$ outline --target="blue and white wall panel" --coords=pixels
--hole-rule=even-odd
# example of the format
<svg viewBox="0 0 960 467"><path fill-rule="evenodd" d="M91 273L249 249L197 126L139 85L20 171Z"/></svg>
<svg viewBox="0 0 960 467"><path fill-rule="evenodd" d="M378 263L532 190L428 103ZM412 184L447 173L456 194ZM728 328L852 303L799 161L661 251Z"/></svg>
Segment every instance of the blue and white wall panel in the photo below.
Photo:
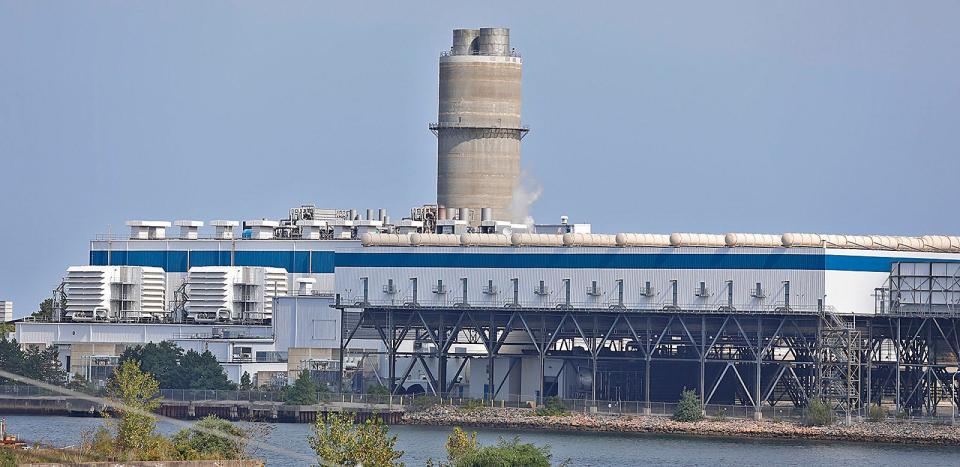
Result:
<svg viewBox="0 0 960 467"><path fill-rule="evenodd" d="M205 240L166 239L162 240L127 240L91 241L89 265L121 265L162 267L167 273L167 301L173 300L173 294L184 280L188 269L197 266L257 266L283 268L288 272L288 290L295 290L297 278L308 277L316 279L314 289L319 292L332 292L334 287L334 259L335 251L359 246L359 241L305 240L259 240L245 239L223 240Z"/></svg>
<svg viewBox="0 0 960 467"><path fill-rule="evenodd" d="M838 313L873 314L876 307L876 288L886 287L893 263L901 261L908 262L960 262L960 254L948 253L841 249L826 249L826 302Z"/></svg>
<svg viewBox="0 0 960 467"><path fill-rule="evenodd" d="M455 248L424 247L413 248L370 247L337 253L336 289L345 300L359 300L362 296L362 277L369 277L369 301L376 303L404 303L412 300L412 278L418 278L418 304L439 306L462 301L461 278L468 278L467 301L473 305L503 305L513 300L512 278L519 278L519 300L522 305L552 307L565 301L564 279L571 280L571 304L583 306L608 306L618 302L616 281L624 280L624 303L630 308L659 309L673 302L671 281L676 280L678 285L678 306L710 310L727 304L727 281L733 281L733 305L739 309L771 309L784 303L784 282L790 281L791 306L817 307L817 300L824 297L824 258L822 249L786 248L518 248L465 247ZM751 297L751 291L759 281L765 292L765 298ZM694 291L704 281L710 296L698 297ZM495 295L484 294L483 290L491 280L499 292ZM595 280L602 294L594 297L586 292ZM534 291L542 280L549 291L548 295L537 295ZM382 291L392 278L398 293L389 294ZM446 294L432 293L440 279L447 288ZM647 281L654 293L649 297L641 294Z"/></svg>

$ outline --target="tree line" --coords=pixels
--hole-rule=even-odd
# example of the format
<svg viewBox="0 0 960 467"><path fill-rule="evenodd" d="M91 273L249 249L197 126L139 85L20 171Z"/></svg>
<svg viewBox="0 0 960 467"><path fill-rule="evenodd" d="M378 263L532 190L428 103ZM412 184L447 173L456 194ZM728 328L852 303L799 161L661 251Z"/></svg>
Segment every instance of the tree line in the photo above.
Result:
<svg viewBox="0 0 960 467"><path fill-rule="evenodd" d="M141 370L153 376L159 384L160 389L230 390L236 390L238 385L230 381L222 367L213 355L208 350L201 353L194 350L185 351L174 343L168 341L164 341L158 344L152 343L127 348L120 356L120 365L128 361L138 362Z"/></svg>
<svg viewBox="0 0 960 467"><path fill-rule="evenodd" d="M122 365L126 361L136 361L144 371L151 374L159 383L159 387L163 389L235 390L238 386L230 380L217 360L209 351L199 352L193 350L185 351L172 342L165 341L158 344L151 343L127 348L121 355L118 362ZM4 332L0 337L0 368L5 371L50 384L83 391L94 392L98 389L81 375L75 374L68 384L68 374L61 363L57 346L29 346L25 348L15 339L9 339ZM19 382L0 377L0 384L17 384ZM249 374L245 376L244 381L247 390L251 386Z"/></svg>

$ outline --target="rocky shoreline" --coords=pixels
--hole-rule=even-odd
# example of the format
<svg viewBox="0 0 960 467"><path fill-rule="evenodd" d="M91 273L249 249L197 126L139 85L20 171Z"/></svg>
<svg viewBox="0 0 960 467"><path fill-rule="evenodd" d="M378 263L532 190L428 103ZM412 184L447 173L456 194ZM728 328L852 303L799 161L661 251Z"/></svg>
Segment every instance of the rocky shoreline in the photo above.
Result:
<svg viewBox="0 0 960 467"><path fill-rule="evenodd" d="M502 429L507 428L524 430L598 432L676 435L746 439L812 440L950 446L960 445L960 426L915 422L859 422L849 426L839 424L823 427L806 426L793 422L779 421L727 420L707 420L689 423L677 422L666 417L652 416L582 414L545 417L535 415L531 409L501 408L464 409L446 406L436 406L422 411L405 413L402 423L413 425L483 427Z"/></svg>

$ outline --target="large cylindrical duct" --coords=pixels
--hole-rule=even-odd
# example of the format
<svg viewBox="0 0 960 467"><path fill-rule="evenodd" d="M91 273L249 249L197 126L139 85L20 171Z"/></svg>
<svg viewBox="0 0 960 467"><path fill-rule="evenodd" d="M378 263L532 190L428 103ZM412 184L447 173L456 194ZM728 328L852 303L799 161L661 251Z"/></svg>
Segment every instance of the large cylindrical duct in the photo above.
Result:
<svg viewBox="0 0 960 467"><path fill-rule="evenodd" d="M511 50L508 29L501 28L455 29L451 53L440 57L438 122L430 127L438 136L438 164L437 201L439 205L472 209L479 213L482 207L491 207L494 219L512 220L510 207L520 174L520 140L527 130L521 124L521 84L522 60ZM475 217L470 224L478 225L480 219Z"/></svg>

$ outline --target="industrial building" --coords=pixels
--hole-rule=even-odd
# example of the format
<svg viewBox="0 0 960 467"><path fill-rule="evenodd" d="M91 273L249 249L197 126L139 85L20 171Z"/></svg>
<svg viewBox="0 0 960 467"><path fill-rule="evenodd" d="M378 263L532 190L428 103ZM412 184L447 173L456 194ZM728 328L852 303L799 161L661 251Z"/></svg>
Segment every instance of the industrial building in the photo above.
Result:
<svg viewBox="0 0 960 467"><path fill-rule="evenodd" d="M0 301L0 322L8 322L13 321L13 301Z"/></svg>
<svg viewBox="0 0 960 467"><path fill-rule="evenodd" d="M558 223L526 224L510 211L519 174L520 142L528 129L520 123L521 60L504 28L455 29L451 49L440 57L439 120L429 126L438 136L437 203L417 206L393 222L384 209L324 209L309 205L295 207L277 219L229 220L199 221L129 221L130 235L99 237L90 242L89 265L71 267L54 295L59 312L54 323L20 322L15 335L25 344L57 344L70 372L96 373L93 363L109 364L127 345L164 340L214 352L234 381L247 371L265 386L307 369L325 381L348 381L356 391L378 381L395 393L422 392L538 402L549 396L601 401L674 402L683 388L695 388L705 404L739 404L755 408L780 404L803 407L813 398L825 398L850 414L879 403L918 413L956 412L960 338L960 236L904 236L817 234L593 233L590 224L563 218ZM181 228L177 235L166 235L171 224Z"/></svg>

